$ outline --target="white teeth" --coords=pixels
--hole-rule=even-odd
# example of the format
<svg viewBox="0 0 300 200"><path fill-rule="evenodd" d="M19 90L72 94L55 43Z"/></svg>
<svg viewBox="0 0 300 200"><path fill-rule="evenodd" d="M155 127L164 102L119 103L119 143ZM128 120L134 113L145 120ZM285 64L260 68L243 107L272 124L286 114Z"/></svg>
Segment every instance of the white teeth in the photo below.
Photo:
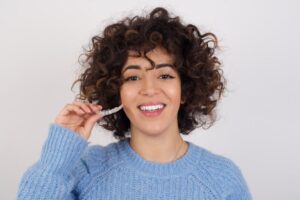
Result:
<svg viewBox="0 0 300 200"><path fill-rule="evenodd" d="M152 111L161 109L165 106L161 105L155 105L151 106L140 106L140 109L144 111L147 110L148 111Z"/></svg>

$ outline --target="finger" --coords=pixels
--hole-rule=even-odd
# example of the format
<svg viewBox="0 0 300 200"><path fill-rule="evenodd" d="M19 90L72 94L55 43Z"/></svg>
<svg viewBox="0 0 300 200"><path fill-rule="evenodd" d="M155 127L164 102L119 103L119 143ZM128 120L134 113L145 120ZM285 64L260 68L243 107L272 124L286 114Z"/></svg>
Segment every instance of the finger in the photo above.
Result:
<svg viewBox="0 0 300 200"><path fill-rule="evenodd" d="M93 111L88 105L88 104L80 102L75 102L77 101L73 102L73 104L78 106L84 110L84 111L88 113L92 113Z"/></svg>
<svg viewBox="0 0 300 200"><path fill-rule="evenodd" d="M92 110L96 113L100 113L99 112L102 108L103 107L99 105L95 105L91 104L88 106L90 106Z"/></svg>
<svg viewBox="0 0 300 200"><path fill-rule="evenodd" d="M102 106L97 104L92 104L86 103L88 104L83 105L89 107L92 112L89 114L99 113L99 112L102 108ZM78 105L82 105L84 104L79 102Z"/></svg>
<svg viewBox="0 0 300 200"><path fill-rule="evenodd" d="M89 118L86 122L84 126L84 130L85 129L87 134L90 134L85 136L87 137L85 138L89 138L92 130L97 120L98 120L102 117L101 116L100 114L95 114Z"/></svg>
<svg viewBox="0 0 300 200"><path fill-rule="evenodd" d="M75 105L71 104L67 104L63 110L61 111L60 115L67 115L72 112L75 112L77 114L82 115L86 113L86 112L79 107Z"/></svg>

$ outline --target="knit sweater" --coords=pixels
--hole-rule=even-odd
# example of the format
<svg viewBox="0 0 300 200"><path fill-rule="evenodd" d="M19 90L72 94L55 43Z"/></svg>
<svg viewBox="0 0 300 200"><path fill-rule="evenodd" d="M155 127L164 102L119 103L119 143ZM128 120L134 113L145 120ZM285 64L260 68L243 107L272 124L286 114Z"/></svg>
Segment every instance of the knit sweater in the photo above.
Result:
<svg viewBox="0 0 300 200"><path fill-rule="evenodd" d="M99 145L90 145L83 137L69 129L53 123L49 127L49 134L43 146L40 159L26 170L21 179L17 196L17 200L75 200L75 199L86 200L179 200L250 200L251 196L246 183L239 168L229 159L211 152L191 142L186 141L188 144L188 149L186 153L177 160L167 163L159 163L145 160L131 148L128 138L117 142L111 143L105 146Z"/></svg>

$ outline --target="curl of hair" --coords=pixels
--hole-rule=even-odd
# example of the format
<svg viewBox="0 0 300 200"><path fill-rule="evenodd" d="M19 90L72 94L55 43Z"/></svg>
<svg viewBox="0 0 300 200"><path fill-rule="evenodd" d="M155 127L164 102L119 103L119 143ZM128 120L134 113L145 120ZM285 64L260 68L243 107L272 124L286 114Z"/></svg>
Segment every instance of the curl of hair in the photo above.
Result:
<svg viewBox="0 0 300 200"><path fill-rule="evenodd" d="M143 51L144 55L158 46L164 48L170 54L174 55L176 69L179 73L181 81L181 98L183 102L180 106L178 114L178 122L180 133L186 135L196 128L200 127L204 128L208 128L216 121L216 112L214 111L218 101L224 92L226 81L220 68L221 64L215 54L215 51L218 47L218 41L216 36L210 32L203 34L199 31L197 27L191 24L186 25L182 23L179 17L171 17L168 11L164 8L158 7L153 10L146 17L136 16L132 18L126 18L105 28L102 35L92 36L90 49L81 55L85 57L82 63L84 71L77 80L73 83L72 88L78 81L80 84L80 92L77 96L77 100L98 104L107 109L120 105L120 88L122 84L121 74L121 70L127 59L129 50L135 50L140 57ZM114 114L105 116L98 124L104 128L113 132L113 136L117 139L121 140L126 138L129 134L130 122L123 110ZM149 60L153 64L153 61Z"/></svg>

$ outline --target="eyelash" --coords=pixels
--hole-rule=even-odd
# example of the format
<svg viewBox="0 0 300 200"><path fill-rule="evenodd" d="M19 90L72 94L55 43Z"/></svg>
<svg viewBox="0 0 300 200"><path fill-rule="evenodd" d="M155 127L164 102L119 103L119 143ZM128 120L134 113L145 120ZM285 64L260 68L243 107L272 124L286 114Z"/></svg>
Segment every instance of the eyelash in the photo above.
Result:
<svg viewBox="0 0 300 200"><path fill-rule="evenodd" d="M159 77L163 76L167 76L169 80L170 79L173 79L174 77L168 74L163 74ZM125 81L136 81L134 80L130 80L131 78L136 77L138 76L130 76L126 78Z"/></svg>

